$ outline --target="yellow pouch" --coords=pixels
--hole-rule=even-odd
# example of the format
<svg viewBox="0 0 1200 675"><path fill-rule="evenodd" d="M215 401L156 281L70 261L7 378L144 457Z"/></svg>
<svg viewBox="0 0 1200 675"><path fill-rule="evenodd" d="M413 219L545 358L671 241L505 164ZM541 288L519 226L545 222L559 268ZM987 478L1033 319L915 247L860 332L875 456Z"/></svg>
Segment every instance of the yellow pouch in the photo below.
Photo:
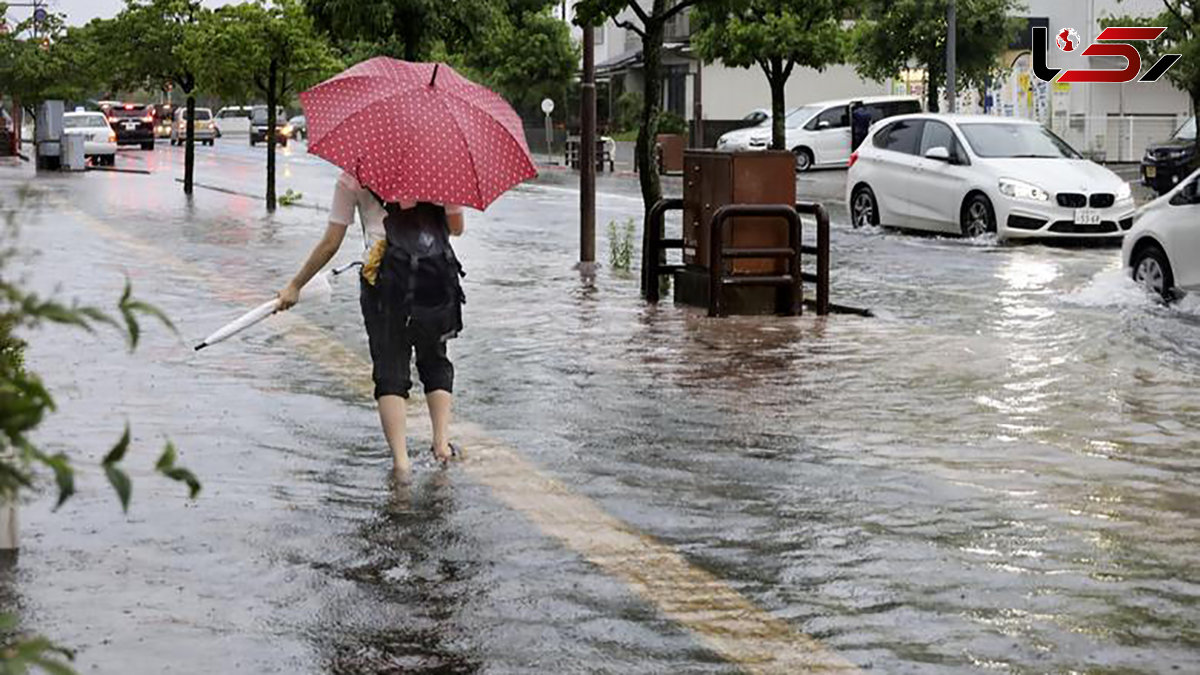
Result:
<svg viewBox="0 0 1200 675"><path fill-rule="evenodd" d="M386 247L386 239L381 239L374 244L369 251L361 273L363 278L371 285L375 285L377 279L379 266L380 266Z"/></svg>

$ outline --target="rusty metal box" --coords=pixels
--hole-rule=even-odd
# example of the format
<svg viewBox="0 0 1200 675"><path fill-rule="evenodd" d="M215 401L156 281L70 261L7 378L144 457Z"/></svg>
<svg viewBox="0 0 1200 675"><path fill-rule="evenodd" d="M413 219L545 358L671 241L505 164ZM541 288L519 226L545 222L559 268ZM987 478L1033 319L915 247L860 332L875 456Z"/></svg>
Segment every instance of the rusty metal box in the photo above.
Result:
<svg viewBox="0 0 1200 675"><path fill-rule="evenodd" d="M684 210L683 231L685 264L707 269L709 262L709 239L712 216L717 209L727 204L795 204L795 166L793 153L782 151L744 152L726 152L711 150L687 150L684 155ZM725 246L763 248L789 246L787 222L780 218L758 218L740 217L732 220L726 227ZM786 260L745 258L727 262L733 274L782 274L786 269Z"/></svg>

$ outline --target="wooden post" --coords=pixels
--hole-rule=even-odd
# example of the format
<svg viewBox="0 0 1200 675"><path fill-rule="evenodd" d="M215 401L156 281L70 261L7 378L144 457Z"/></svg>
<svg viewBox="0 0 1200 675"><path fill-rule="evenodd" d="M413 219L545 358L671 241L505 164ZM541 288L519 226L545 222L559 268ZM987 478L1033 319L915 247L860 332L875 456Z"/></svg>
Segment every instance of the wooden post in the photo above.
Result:
<svg viewBox="0 0 1200 675"><path fill-rule="evenodd" d="M693 131L695 137L690 145L691 148L702 149L706 147L706 141L704 132L702 86L703 76L704 60L698 58L696 62L697 68L694 78L693 95L693 116L694 120Z"/></svg>
<svg viewBox="0 0 1200 675"><path fill-rule="evenodd" d="M583 26L583 67L581 101L581 133L579 154L580 164L581 188L580 204L581 212L581 236L580 261L584 266L595 263L595 191L596 157L596 101L594 47L594 26Z"/></svg>

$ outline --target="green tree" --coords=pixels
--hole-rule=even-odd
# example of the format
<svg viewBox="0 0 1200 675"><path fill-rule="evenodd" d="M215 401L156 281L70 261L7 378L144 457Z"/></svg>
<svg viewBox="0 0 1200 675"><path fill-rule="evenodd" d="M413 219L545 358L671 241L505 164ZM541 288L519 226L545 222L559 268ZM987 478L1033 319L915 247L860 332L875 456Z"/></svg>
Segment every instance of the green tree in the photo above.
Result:
<svg viewBox="0 0 1200 675"><path fill-rule="evenodd" d="M202 16L197 30L187 35L183 46L184 59L197 75L201 87L233 100L247 100L252 92L265 98L268 114L268 141L266 197L268 211L276 209L276 108L288 103L294 94L336 73L343 65L326 38L316 30L313 20L295 0L275 0L270 4L259 0L236 5L228 5Z"/></svg>
<svg viewBox="0 0 1200 675"><path fill-rule="evenodd" d="M856 24L852 52L857 70L862 76L878 81L897 76L912 64L925 69L928 75L927 111L938 112L938 91L945 83L946 20L947 0L865 0L863 19ZM1004 52L1019 29L1020 20L1012 16L1020 6L1018 0L956 0L957 20L957 84L982 87L1000 68L999 56Z"/></svg>
<svg viewBox="0 0 1200 675"><path fill-rule="evenodd" d="M785 86L796 66L823 70L826 66L842 62L849 35L842 29L840 20L845 10L845 0L719 0L698 5L694 13L698 29L692 41L705 60L720 60L726 65L745 68L757 66L762 70L770 86L772 101L772 150L786 150L785 117Z"/></svg>
<svg viewBox="0 0 1200 675"><path fill-rule="evenodd" d="M645 211L662 198L661 184L654 161L653 153L661 108L663 74L662 69L662 54L666 25L673 18L697 4L701 0L652 0L649 10L643 7L641 0L580 0L575 8L577 24L597 26L612 18L617 25L637 34L642 43L643 71L644 75L643 104L635 154Z"/></svg>
<svg viewBox="0 0 1200 675"><path fill-rule="evenodd" d="M44 22L37 26L37 37L33 38L34 22L30 19L11 25L9 31L0 35L0 90L30 110L42 101L56 99L79 101L85 99L97 82L103 79L101 69L101 47L94 29L87 27L67 27L62 15L50 12ZM7 6L0 2L0 21L6 18Z"/></svg>
<svg viewBox="0 0 1200 675"><path fill-rule="evenodd" d="M184 193L193 194L194 164L194 119L198 81L196 73L184 57L184 46L190 33L197 30L203 15L208 12L198 0L126 0L126 6L111 23L95 23L105 36L106 60L112 67L112 82L114 87L160 89L170 84L179 89L186 97L186 128L184 178Z"/></svg>
<svg viewBox="0 0 1200 675"><path fill-rule="evenodd" d="M48 323L64 324L92 332L104 325L121 331L131 352L137 347L141 333L140 318L148 315L174 330L169 320L157 309L133 297L128 283L116 308L119 319L95 307L69 305L25 291L4 269L18 253L8 242L0 253L0 500L13 504L36 487L42 470L53 476L57 489L56 510L75 493L75 474L72 459L64 452L51 453L39 447L32 437L55 408L54 400L40 378L27 368L22 356L26 343L14 335L14 331L33 331ZM17 637L18 620L9 613L0 614L0 673L25 673L34 667L50 673L72 673L66 662L73 654L41 637ZM132 445L128 423L123 434L99 463L125 511L129 508L133 483L121 466ZM156 464L156 470L169 479L187 484L190 498L197 497L201 487L193 473L177 465L177 450L168 440ZM12 236L15 210L4 213L5 235ZM20 201L29 200L29 193L22 192Z"/></svg>
<svg viewBox="0 0 1200 675"><path fill-rule="evenodd" d="M305 0L306 9L316 19L318 27L329 32L344 51L361 59L381 55L386 55L410 61L426 60L441 43L464 46L473 42L490 22L495 0L457 0L453 3L442 0Z"/></svg>
<svg viewBox="0 0 1200 675"><path fill-rule="evenodd" d="M1141 53L1144 70L1148 70L1166 54L1178 54L1182 56L1165 74L1166 79L1179 89L1188 93L1192 104L1193 115L1200 117L1200 2L1193 0L1163 0L1164 10L1156 16L1122 16L1108 17L1102 21L1102 26L1145 26L1166 27L1164 34L1156 41L1135 41L1131 42Z"/></svg>

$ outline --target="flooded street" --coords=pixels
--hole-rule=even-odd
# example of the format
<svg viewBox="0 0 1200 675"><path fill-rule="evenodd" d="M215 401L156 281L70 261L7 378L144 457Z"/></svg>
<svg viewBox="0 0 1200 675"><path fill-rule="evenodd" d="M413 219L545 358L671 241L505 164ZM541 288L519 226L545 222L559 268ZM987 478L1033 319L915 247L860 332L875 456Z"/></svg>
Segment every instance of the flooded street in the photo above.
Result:
<svg viewBox="0 0 1200 675"><path fill-rule="evenodd" d="M45 449L83 456L77 496L53 514L49 494L23 508L21 558L4 570L2 596L30 629L77 648L79 672L161 673L798 672L805 660L884 673L1200 673L1200 298L1164 308L1127 281L1117 249L979 243L848 226L844 208L834 203L832 301L872 309L877 317L709 318L694 309L640 301L637 274L602 266L593 285L576 272L578 200L572 173L553 171L505 196L484 214L469 212L466 237L454 243L466 268L465 332L449 349L457 370L455 413L469 459L442 472L430 460L423 406L410 413L415 482L410 492L389 486L390 459L369 393L369 360L354 279L339 283L330 304L306 305L198 354L194 342L284 285L322 232L337 170L293 145L280 159L279 189L303 193L302 203L266 216L262 194L264 153L230 137L196 152L199 184L190 205L179 187L183 149L120 153L118 164L154 173L34 176L26 165L0 164L0 204L17 210L23 256L13 265L34 289L110 308L129 275L137 295L167 311L182 335L146 323L143 346L128 356L117 335L47 327L35 335L27 359L60 403L38 436ZM607 223L641 218L635 179L604 176L598 194L598 258L608 263ZM130 420L133 502L126 518L97 465ZM167 437L205 486L195 503L151 470ZM841 202L840 171L802 177L799 192ZM359 257L362 236L352 227L335 263ZM32 180L41 197L19 206L16 188Z"/></svg>

